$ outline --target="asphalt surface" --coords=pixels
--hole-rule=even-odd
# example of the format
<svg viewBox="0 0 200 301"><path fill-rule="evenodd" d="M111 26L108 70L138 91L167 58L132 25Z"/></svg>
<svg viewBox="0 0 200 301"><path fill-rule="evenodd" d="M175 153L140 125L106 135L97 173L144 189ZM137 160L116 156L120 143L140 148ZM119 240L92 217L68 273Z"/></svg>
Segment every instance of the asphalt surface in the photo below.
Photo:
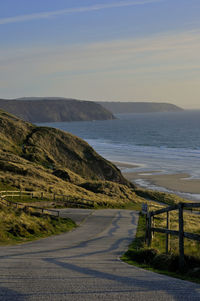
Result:
<svg viewBox="0 0 200 301"><path fill-rule="evenodd" d="M61 214L71 217L80 225L77 229L65 234L51 237L30 243L9 247L0 247L0 300L46 300L92 301L101 300L182 300L200 300L200 285L164 276L134 267L121 262L119 258L135 235L138 216L136 212L125 210L96 210L98 211L75 209L65 209Z"/></svg>

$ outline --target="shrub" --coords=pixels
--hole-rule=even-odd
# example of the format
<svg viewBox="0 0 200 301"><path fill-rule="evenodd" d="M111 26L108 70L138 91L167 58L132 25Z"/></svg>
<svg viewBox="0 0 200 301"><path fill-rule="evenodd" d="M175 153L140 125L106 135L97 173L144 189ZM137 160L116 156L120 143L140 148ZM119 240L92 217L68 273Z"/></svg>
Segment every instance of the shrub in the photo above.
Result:
<svg viewBox="0 0 200 301"><path fill-rule="evenodd" d="M126 255L133 260L139 263L149 264L154 258L157 254L158 253L157 250L153 249L142 249L138 250L131 250L127 251Z"/></svg>
<svg viewBox="0 0 200 301"><path fill-rule="evenodd" d="M176 272L178 270L179 266L179 259L178 255L164 254L159 254L155 256L151 263L154 268L156 269L167 270L172 272Z"/></svg>

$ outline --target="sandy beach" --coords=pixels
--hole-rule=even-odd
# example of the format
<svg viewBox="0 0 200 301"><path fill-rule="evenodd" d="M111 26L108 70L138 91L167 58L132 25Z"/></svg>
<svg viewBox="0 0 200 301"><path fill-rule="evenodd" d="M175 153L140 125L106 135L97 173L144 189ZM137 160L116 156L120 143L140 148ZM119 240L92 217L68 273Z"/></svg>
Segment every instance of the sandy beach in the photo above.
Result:
<svg viewBox="0 0 200 301"><path fill-rule="evenodd" d="M151 184L158 186L164 187L170 190L177 191L185 193L198 194L200 194L200 179L188 179L190 175L186 174L174 174L168 175L170 174L164 175L150 175L149 172L146 175L145 172L139 173L130 172L132 173L125 173L124 171L123 175L129 180L134 182L134 180L138 179L142 179L146 180Z"/></svg>
<svg viewBox="0 0 200 301"><path fill-rule="evenodd" d="M115 162L115 163L121 170L124 176L125 177L130 181L134 183L135 181L139 179L147 181L151 185L160 186L158 187L163 187L174 192L175 193L177 192L193 194L200 194L200 179L190 179L190 175L185 173L181 174L156 174L160 171L137 172L126 172L127 167L128 168L134 168L134 164L132 165L120 163Z"/></svg>

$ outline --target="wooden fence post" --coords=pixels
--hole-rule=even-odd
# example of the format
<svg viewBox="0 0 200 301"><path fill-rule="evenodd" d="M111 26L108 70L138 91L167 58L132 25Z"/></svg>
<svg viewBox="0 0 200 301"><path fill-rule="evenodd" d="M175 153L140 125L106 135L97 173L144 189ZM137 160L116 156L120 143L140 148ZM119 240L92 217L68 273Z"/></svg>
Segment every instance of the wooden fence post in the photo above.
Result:
<svg viewBox="0 0 200 301"><path fill-rule="evenodd" d="M145 215L145 226L146 230L145 235L145 243L147 243L148 239L148 221L147 212Z"/></svg>
<svg viewBox="0 0 200 301"><path fill-rule="evenodd" d="M41 198L43 201L44 194L45 193L41 192Z"/></svg>
<svg viewBox="0 0 200 301"><path fill-rule="evenodd" d="M151 223L152 217L151 219L151 214L149 211L147 215L148 219L148 247L152 246L151 245L152 236L151 227Z"/></svg>
<svg viewBox="0 0 200 301"><path fill-rule="evenodd" d="M142 211L141 209L142 214L144 214L145 218L145 230L146 228L145 235L145 243L147 243L148 239L148 210L149 212L147 203L142 203L142 209L141 207Z"/></svg>
<svg viewBox="0 0 200 301"><path fill-rule="evenodd" d="M152 225L153 229L155 224L154 223L154 215L152 218ZM154 237L154 231L152 231L151 236L153 240Z"/></svg>
<svg viewBox="0 0 200 301"><path fill-rule="evenodd" d="M181 271L184 267L184 229L183 212L183 203L179 203L178 208L179 206L179 267Z"/></svg>
<svg viewBox="0 0 200 301"><path fill-rule="evenodd" d="M166 254L170 253L169 252L170 240L170 234L167 233L166 236ZM167 213L166 228L166 229L170 229L170 214L167 210L166 214Z"/></svg>

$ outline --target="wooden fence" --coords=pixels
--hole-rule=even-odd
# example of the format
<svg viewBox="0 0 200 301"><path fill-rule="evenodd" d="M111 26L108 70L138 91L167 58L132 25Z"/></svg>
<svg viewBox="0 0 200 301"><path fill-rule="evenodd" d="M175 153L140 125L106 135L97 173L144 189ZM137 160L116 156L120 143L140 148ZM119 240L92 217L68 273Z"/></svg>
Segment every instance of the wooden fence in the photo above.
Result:
<svg viewBox="0 0 200 301"><path fill-rule="evenodd" d="M184 265L184 238L186 238L197 241L200 241L200 235L198 234L189 233L184 231L184 222L183 211L186 210L190 210L196 208L200 208L200 203L178 203L180 204L170 206L166 208L161 209L154 211L149 211L147 206L143 205L142 211L146 216L146 240L148 245L150 247L154 232L162 233L166 234L166 253L170 252L169 251L169 239L170 235L174 235L179 237L179 265L180 269L183 269ZM179 229L178 231L172 230L170 230L170 212L175 210L178 210L178 219ZM165 213L166 213L166 228L160 228L154 227L154 220L155 216Z"/></svg>
<svg viewBox="0 0 200 301"><path fill-rule="evenodd" d="M60 211L58 210L51 209L47 209L40 207L33 206L25 204L18 202L11 201L6 198L11 196L14 197L21 197L23 194L25 197L26 193L27 192L21 192L19 193L18 191L10 192L6 193L4 190L4 192L0 192L0 201L3 205L8 206L13 206L17 208L23 208L21 209L31 208L44 214L48 214L50 215L59 217L60 215ZM27 195L31 196L31 193L27 193Z"/></svg>
<svg viewBox="0 0 200 301"><path fill-rule="evenodd" d="M43 192L33 191L30 192L26 191L0 191L0 202L5 205L8 206L14 206L17 208L31 208L41 212L41 213L48 214L60 217L60 210L41 208L43 207L28 205L27 203L25 204L20 202L16 202L15 203L14 198L18 197L22 200L26 197L28 197L32 199L35 198L42 200L46 199L49 200L56 202L63 202L66 207L68 206L75 207L90 208L94 207L94 201L90 201L82 199L81 201L73 201L71 197L72 196L68 196L59 194ZM8 198L10 199L12 200L8 200Z"/></svg>

